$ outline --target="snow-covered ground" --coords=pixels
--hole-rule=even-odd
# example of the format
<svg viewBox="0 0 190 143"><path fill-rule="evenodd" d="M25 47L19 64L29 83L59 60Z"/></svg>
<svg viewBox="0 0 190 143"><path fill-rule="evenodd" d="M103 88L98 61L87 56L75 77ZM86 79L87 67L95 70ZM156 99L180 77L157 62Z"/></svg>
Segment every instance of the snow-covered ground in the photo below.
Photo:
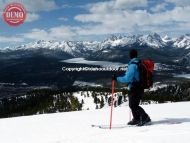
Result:
<svg viewBox="0 0 190 143"><path fill-rule="evenodd" d="M180 77L190 79L190 74L181 74L179 75L174 76L176 77Z"/></svg>
<svg viewBox="0 0 190 143"><path fill-rule="evenodd" d="M73 112L61 113L38 115L33 116L23 117L4 119L0 119L0 141L3 143L153 143L178 143L180 142L185 143L189 143L190 127L190 102L180 102L178 103L156 104L148 105L144 105L143 108L148 112L152 119L153 124L149 126L137 127L130 127L108 130L110 129L102 129L91 127L91 124L109 124L110 108L105 108L98 110L81 111ZM129 111L128 106L124 105L113 109L113 125L124 124L128 122L129 118Z"/></svg>
<svg viewBox="0 0 190 143"><path fill-rule="evenodd" d="M119 67L126 66L126 64L124 64L116 62L102 61L90 61L83 58L71 58L73 59L64 60L61 62L72 63L86 64L89 65L96 65L104 67Z"/></svg>
<svg viewBox="0 0 190 143"><path fill-rule="evenodd" d="M164 88L168 86L167 84L163 84L160 82L156 82L152 85L154 86L147 90L148 91L158 91L156 90L160 89ZM146 91L146 90L145 89L145 91Z"/></svg>
<svg viewBox="0 0 190 143"><path fill-rule="evenodd" d="M86 86L91 87L102 87L102 85L90 82L79 81L75 81L73 84L73 86L78 86L82 87Z"/></svg>

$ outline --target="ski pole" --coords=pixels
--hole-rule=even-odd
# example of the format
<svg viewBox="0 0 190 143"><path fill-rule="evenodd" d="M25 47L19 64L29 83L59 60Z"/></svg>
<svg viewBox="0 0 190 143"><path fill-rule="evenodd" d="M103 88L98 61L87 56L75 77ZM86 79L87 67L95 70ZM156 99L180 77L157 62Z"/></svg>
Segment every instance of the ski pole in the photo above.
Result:
<svg viewBox="0 0 190 143"><path fill-rule="evenodd" d="M112 116L113 110L113 106L114 92L114 80L112 80L112 92L111 103L111 107L110 120L110 130L112 127Z"/></svg>

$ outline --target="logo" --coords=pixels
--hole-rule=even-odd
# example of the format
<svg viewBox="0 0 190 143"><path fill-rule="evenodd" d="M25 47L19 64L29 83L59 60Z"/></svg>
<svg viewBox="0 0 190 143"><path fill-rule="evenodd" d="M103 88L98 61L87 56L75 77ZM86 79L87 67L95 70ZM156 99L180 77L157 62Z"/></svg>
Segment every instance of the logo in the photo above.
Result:
<svg viewBox="0 0 190 143"><path fill-rule="evenodd" d="M24 23L24 22L26 18L26 11L23 5L19 3L11 3L9 4L5 7L5 8L3 12L3 18L5 22L11 26L18 26L23 23Z"/></svg>

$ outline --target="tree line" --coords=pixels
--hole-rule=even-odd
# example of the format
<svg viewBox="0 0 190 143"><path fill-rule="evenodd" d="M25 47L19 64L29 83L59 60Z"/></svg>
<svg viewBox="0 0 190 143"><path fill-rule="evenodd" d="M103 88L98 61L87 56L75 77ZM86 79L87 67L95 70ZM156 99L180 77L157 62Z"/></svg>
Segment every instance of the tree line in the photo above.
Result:
<svg viewBox="0 0 190 143"><path fill-rule="evenodd" d="M82 110L83 105L85 100L79 101L80 100L72 94L76 92L81 91L81 96L89 97L93 97L93 101L96 106L96 110L102 108L106 105L111 106L111 89L102 87L82 87L84 88L76 87L68 87L70 88L58 89L41 89L33 90L24 95L14 97L4 98L0 99L0 118L31 115L49 113L76 111ZM186 101L190 101L190 82L186 82L184 83L168 84L166 87L158 89L154 91L147 91L143 98L143 103L151 103L152 101L155 103L162 103L170 101L171 102ZM114 104L115 107L118 106L124 102L127 102L128 100L127 96L128 92L126 88L116 88L115 91L116 94L113 96L116 96Z"/></svg>

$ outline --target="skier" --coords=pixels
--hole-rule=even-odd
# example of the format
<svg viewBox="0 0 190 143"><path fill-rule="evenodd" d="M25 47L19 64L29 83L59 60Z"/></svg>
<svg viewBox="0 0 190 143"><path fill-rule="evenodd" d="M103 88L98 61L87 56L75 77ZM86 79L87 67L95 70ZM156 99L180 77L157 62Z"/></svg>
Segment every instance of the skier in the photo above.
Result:
<svg viewBox="0 0 190 143"><path fill-rule="evenodd" d="M151 120L147 113L145 112L143 108L139 106L141 100L144 93L144 88L140 87L138 83L140 80L140 74L138 68L138 63L141 61L137 58L138 52L137 54L137 50L134 49L129 52L129 56L131 60L130 61L128 64L128 69L125 73L125 75L121 77L117 77L116 75L113 75L113 80L123 83L126 83L128 86L128 90L129 90L128 94L129 102L129 106L132 112L133 118L132 120L128 122L128 125L132 125L143 126L143 125L148 123L152 121Z"/></svg>

